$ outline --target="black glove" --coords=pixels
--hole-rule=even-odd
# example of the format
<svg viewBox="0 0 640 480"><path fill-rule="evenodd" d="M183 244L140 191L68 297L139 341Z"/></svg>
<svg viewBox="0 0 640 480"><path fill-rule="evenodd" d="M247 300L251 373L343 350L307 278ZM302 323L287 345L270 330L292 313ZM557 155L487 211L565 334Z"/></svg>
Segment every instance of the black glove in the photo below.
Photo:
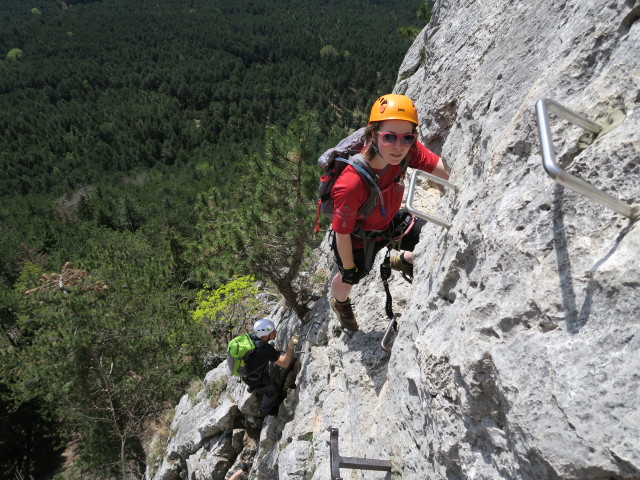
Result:
<svg viewBox="0 0 640 480"><path fill-rule="evenodd" d="M248 473L250 469L250 465L247 463L242 463L241 466L241 470L242 470L246 473Z"/></svg>
<svg viewBox="0 0 640 480"><path fill-rule="evenodd" d="M360 273L356 266L348 269L341 267L339 269L342 276L342 282L346 284L353 285L357 284L360 279Z"/></svg>

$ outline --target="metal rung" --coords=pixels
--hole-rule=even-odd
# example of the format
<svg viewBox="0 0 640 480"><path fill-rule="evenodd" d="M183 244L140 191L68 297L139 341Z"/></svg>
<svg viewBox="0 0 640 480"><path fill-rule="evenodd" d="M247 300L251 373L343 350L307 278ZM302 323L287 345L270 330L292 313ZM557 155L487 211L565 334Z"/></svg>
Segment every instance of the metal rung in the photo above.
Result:
<svg viewBox="0 0 640 480"><path fill-rule="evenodd" d="M338 446L338 438L339 432L337 428L330 427L330 458L331 480L342 480L340 473L340 468L356 469L361 470L388 471L392 471L392 465L390 461L350 457L344 457L340 456Z"/></svg>
<svg viewBox="0 0 640 480"><path fill-rule="evenodd" d="M413 199L415 191L416 181L419 175L426 177L431 180L446 187L457 191L457 187L451 183L439 177L420 170L414 170L410 182L406 203L406 210L410 213L420 218L445 228L450 228L452 225L442 220L432 216L418 210L413 207Z"/></svg>
<svg viewBox="0 0 640 480"><path fill-rule="evenodd" d="M541 98L536 103L536 113L542 152L543 167L549 176L558 183L628 217L632 217L632 210L629 205L613 197L580 179L568 173L560 168L556 160L549 123L549 113L553 113L586 130L597 134L603 129L600 125L576 113L554 101L549 99Z"/></svg>

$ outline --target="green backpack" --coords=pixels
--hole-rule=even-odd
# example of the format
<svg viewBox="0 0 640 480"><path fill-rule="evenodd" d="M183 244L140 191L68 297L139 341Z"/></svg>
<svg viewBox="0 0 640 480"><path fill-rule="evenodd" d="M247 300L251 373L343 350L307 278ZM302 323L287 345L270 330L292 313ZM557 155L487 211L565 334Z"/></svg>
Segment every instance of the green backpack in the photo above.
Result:
<svg viewBox="0 0 640 480"><path fill-rule="evenodd" d="M227 364L231 373L235 376L242 377L247 377L250 373L246 364L246 361L250 354L255 350L256 346L249 333L245 333L234 338L228 343L227 358Z"/></svg>

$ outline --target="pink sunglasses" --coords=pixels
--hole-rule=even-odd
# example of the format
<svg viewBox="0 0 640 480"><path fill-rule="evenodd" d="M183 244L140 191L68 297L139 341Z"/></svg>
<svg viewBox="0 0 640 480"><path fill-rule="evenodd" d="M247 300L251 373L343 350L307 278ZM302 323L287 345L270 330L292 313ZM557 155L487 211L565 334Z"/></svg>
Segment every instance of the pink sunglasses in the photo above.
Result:
<svg viewBox="0 0 640 480"><path fill-rule="evenodd" d="M397 134L389 132L378 132L381 136L384 143L394 145L400 140L403 145L412 145L416 141L417 135L411 134Z"/></svg>

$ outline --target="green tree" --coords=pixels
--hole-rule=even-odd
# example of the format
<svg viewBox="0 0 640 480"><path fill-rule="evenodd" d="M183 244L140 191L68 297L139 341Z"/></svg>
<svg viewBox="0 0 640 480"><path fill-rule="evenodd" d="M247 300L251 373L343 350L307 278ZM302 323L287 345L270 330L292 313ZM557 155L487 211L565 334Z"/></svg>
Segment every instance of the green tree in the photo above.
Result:
<svg viewBox="0 0 640 480"><path fill-rule="evenodd" d="M198 323L205 325L213 337L215 350L219 350L227 344L235 334L249 329L251 323L260 310L260 304L256 297L258 290L253 276L248 275L237 278L226 283L217 289L213 290L207 286L198 292L196 299L197 305L192 314L193 319Z"/></svg>
<svg viewBox="0 0 640 480"><path fill-rule="evenodd" d="M19 59L23 56L23 52L21 49L17 48L13 48L8 52L6 57L8 60L12 60L14 61Z"/></svg>
<svg viewBox="0 0 640 480"><path fill-rule="evenodd" d="M339 54L337 50L334 46L330 45L326 45L321 48L320 53L320 57L328 59L333 60L337 59L339 56Z"/></svg>
<svg viewBox="0 0 640 480"><path fill-rule="evenodd" d="M141 438L145 421L162 410L167 400L172 400L176 390L200 370L195 367L205 347L202 328L191 320L184 307L175 303L176 292L166 291L166 279L171 269L154 258L153 248L137 235L104 232L100 241L90 240L99 255L94 258L95 271L101 272L99 277L66 263L60 273L42 275L37 287L33 283L32 268L27 268L15 286L26 293L17 315L17 347L10 351L1 381L11 385L15 396L25 401L41 399L51 405L57 419L64 420L66 431L78 442L81 465L86 474L116 475L123 479L140 475L144 468Z"/></svg>
<svg viewBox="0 0 640 480"><path fill-rule="evenodd" d="M23 401L14 397L9 386L0 382L0 476L7 479L30 478L50 478L51 472L58 469L63 462L62 452L64 444L60 435L62 426L51 413L48 405L39 398Z"/></svg>
<svg viewBox="0 0 640 480"><path fill-rule="evenodd" d="M429 23L431 19L432 13L433 4L433 0L429 0L422 3L416 13L417 18L423 20L427 23Z"/></svg>
<svg viewBox="0 0 640 480"><path fill-rule="evenodd" d="M303 319L308 310L306 287L297 279L307 250L314 240L312 228L315 208L312 200L316 192L318 173L315 163L318 131L317 116L314 111L302 115L292 122L284 135L275 127L270 127L266 133L266 148L264 157L254 157L254 167L245 172L245 177L238 180L236 195L231 197L214 189L202 205L198 227L202 238L197 246L199 263L207 266L210 274L215 276L218 282L233 275L253 274L271 281L291 308Z"/></svg>
<svg viewBox="0 0 640 480"><path fill-rule="evenodd" d="M397 30L397 34L402 38L411 41L413 41L420 32L420 29L416 27L412 26L406 26L404 27L399 27Z"/></svg>

